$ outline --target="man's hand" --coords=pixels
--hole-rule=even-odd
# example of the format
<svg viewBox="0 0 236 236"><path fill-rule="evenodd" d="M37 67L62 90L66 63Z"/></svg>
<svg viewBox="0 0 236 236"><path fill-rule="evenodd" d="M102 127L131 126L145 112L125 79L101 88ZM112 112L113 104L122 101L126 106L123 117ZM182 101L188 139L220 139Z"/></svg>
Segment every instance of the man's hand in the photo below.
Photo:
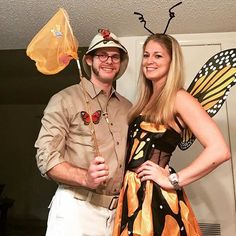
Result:
<svg viewBox="0 0 236 236"><path fill-rule="evenodd" d="M91 161L90 165L87 171L85 179L85 186L92 189L96 189L100 184L105 183L103 182L107 180L109 174L108 167L105 163L104 157L98 156L96 157L95 157L93 161Z"/></svg>

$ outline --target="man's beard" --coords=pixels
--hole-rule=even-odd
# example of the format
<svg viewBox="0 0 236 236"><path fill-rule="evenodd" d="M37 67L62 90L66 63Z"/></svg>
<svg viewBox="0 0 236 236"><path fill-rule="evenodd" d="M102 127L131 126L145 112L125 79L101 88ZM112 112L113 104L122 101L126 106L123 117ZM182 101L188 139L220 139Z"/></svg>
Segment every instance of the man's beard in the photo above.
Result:
<svg viewBox="0 0 236 236"><path fill-rule="evenodd" d="M98 77L99 77L99 72L93 65L92 63L92 70L94 74Z"/></svg>
<svg viewBox="0 0 236 236"><path fill-rule="evenodd" d="M110 82L110 79L107 79L103 77L100 76L99 72L93 65L92 63L92 68L91 66L93 73L97 76L95 77L100 78L104 81L108 81L107 80ZM115 75L113 79L113 82L114 80L117 76L119 72L119 70Z"/></svg>

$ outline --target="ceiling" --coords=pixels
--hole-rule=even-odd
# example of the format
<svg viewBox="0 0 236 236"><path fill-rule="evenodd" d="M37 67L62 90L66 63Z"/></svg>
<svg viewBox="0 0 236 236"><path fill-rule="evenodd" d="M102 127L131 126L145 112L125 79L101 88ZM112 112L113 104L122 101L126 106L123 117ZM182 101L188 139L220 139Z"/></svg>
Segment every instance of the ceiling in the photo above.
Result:
<svg viewBox="0 0 236 236"><path fill-rule="evenodd" d="M143 23L140 23L138 16L133 13L138 12L142 13L149 29L154 32L163 32L169 19L169 15L168 10L174 5L181 1L179 0L122 0L29 0L0 0L0 27L1 31L0 38L0 50L9 49L25 49L34 36L61 7L65 9L69 15L72 28L81 46L88 46L91 39L97 32L97 28L108 28L119 36L140 36L149 34L143 27ZM179 5L173 10L176 16L172 21L168 29L168 34L208 33L215 32L236 32L236 0L183 0L181 5Z"/></svg>

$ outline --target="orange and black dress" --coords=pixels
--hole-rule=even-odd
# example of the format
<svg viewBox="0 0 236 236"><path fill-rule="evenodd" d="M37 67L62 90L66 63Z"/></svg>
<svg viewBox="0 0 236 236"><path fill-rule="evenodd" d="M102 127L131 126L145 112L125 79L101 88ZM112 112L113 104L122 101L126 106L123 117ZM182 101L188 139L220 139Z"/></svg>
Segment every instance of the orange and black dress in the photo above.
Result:
<svg viewBox="0 0 236 236"><path fill-rule="evenodd" d="M185 193L181 190L172 190L166 191L154 182L148 180L141 183L134 170L144 162L150 160L164 168L169 163L171 155L182 138L180 134L171 128L166 128L162 125L157 126L153 124L144 121L143 116L139 116L130 124L128 136L128 146L125 177L123 186L120 194L115 222L113 236L149 236L153 235L158 236L198 236L202 235L197 222ZM175 122L180 126L179 122Z"/></svg>

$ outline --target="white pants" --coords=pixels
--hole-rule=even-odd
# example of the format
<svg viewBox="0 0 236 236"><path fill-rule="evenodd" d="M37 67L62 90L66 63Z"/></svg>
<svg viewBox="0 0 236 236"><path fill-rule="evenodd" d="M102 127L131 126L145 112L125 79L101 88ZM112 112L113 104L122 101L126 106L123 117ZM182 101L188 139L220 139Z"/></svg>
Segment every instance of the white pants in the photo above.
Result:
<svg viewBox="0 0 236 236"><path fill-rule="evenodd" d="M72 190L59 187L56 192L49 207L50 209L48 218L48 222L46 236L108 236L112 235L115 214L115 210L110 211L106 208L101 207L93 205L86 201L79 200L74 197L74 193Z"/></svg>

